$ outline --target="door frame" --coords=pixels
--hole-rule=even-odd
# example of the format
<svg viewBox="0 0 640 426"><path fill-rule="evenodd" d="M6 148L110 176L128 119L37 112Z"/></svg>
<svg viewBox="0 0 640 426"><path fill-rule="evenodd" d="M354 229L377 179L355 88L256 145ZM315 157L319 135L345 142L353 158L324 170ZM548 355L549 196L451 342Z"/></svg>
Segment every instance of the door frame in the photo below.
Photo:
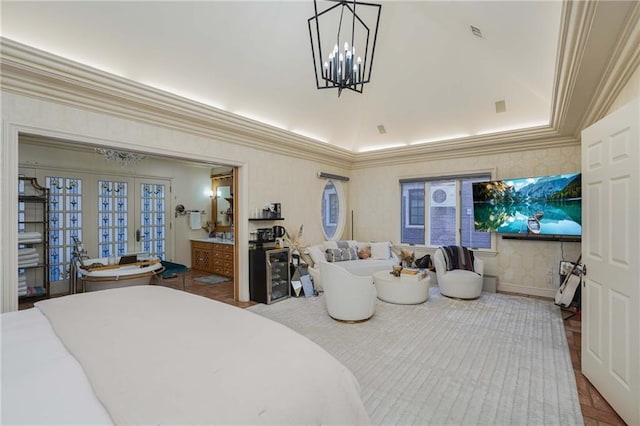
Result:
<svg viewBox="0 0 640 426"><path fill-rule="evenodd" d="M10 116L5 116L2 128L4 142L0 148L0 200L3 205L17 205L18 194L19 142L22 135L49 138L83 146L101 146L117 149L134 150L139 153L159 156L181 160L192 161L217 165L223 164L237 168L238 206L248 206L249 177L250 169L248 161L220 157L213 155L214 151L202 150L200 145L196 147L180 145L180 149L164 147L159 149L155 140L148 142L144 141L120 140L109 138L107 134L100 138L94 134L62 131L49 127L38 126L35 121L31 124L16 120ZM0 287L2 312L18 311L18 295L16 283L18 279L18 270L11 265L17 265L18 256L17 245L17 227L18 213L16 209L0 209L0 242L8 267L0 266ZM244 207L238 207L235 230L236 249L238 253L248 253L248 213ZM234 272L234 281L238 284L238 301L249 301L248 264L248 256L237 257L238 267Z"/></svg>

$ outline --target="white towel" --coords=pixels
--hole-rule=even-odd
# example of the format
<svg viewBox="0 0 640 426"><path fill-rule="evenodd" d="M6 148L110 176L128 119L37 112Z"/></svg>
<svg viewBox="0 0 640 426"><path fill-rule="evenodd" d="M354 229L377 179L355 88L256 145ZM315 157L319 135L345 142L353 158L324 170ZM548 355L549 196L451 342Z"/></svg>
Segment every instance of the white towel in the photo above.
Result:
<svg viewBox="0 0 640 426"><path fill-rule="evenodd" d="M20 243L24 240L31 240L36 239L41 240L42 238L42 234L38 232L23 232L18 234L18 239Z"/></svg>
<svg viewBox="0 0 640 426"><path fill-rule="evenodd" d="M39 258L40 257L38 253L33 253L24 255L19 254L18 259L19 262L22 262L32 260L36 260L36 262Z"/></svg>
<svg viewBox="0 0 640 426"><path fill-rule="evenodd" d="M20 244L29 244L38 243L42 243L42 238L34 238L30 239L21 239L17 242Z"/></svg>
<svg viewBox="0 0 640 426"><path fill-rule="evenodd" d="M18 251L18 255L21 256L29 255L35 253L37 253L37 249L35 248L20 248Z"/></svg>
<svg viewBox="0 0 640 426"><path fill-rule="evenodd" d="M198 211L193 211L191 212L190 213L190 228L193 230L199 230L202 228L201 217L201 213Z"/></svg>

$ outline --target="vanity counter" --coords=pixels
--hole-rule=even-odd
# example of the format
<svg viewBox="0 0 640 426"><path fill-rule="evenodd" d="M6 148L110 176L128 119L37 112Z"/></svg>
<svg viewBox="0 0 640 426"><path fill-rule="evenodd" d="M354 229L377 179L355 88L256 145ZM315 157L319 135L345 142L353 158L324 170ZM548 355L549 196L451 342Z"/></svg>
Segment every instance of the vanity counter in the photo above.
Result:
<svg viewBox="0 0 640 426"><path fill-rule="evenodd" d="M234 274L234 241L230 240L224 240L220 238L201 238L201 239L191 239L191 265L192 269L215 274L227 277L233 278Z"/></svg>
<svg viewBox="0 0 640 426"><path fill-rule="evenodd" d="M197 238L191 239L192 243L194 241L200 242L221 244L234 245L234 240L222 239L224 238L216 237L207 237L203 238Z"/></svg>

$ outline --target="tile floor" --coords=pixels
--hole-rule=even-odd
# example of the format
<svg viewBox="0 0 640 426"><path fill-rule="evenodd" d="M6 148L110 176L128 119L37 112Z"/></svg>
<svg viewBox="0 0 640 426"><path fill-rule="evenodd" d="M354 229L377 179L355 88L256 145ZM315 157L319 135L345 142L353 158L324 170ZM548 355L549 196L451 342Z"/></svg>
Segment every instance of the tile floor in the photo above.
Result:
<svg viewBox="0 0 640 426"><path fill-rule="evenodd" d="M625 425L624 421L619 417L600 394L581 373L581 318L579 313L569 319L565 320L565 329L577 385L578 393L585 425L590 426ZM199 295L226 303L243 308L253 305L256 302L238 302L233 299L233 285L231 281L212 285L202 284L193 279L209 274L190 270L185 274L185 288L187 292ZM181 290L182 282L182 277L178 277L163 280L163 285ZM20 309L31 307L33 303L20 303ZM565 313L566 318L570 313Z"/></svg>

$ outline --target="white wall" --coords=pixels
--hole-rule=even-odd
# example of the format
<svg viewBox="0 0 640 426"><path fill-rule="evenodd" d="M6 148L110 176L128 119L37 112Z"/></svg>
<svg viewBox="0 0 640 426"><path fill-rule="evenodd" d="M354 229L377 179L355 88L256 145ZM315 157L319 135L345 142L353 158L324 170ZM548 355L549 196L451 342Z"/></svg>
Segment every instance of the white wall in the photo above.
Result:
<svg viewBox="0 0 640 426"><path fill-rule="evenodd" d="M632 100L640 98L640 66L635 71L630 79L621 91L609 109L607 114L609 114L630 102Z"/></svg>
<svg viewBox="0 0 640 426"><path fill-rule="evenodd" d="M437 176L461 172L495 170L495 178L499 179L579 172L581 168L580 146L522 152L441 160L422 159L406 164L366 168L352 171L352 177L350 205L354 212L355 239L363 239L400 241L400 192L399 179L408 177ZM553 297L559 285L558 265L562 258L575 261L580 254L580 243L569 243L511 240L503 240L498 236L496 248L497 254L482 255L485 265L485 274L498 276L498 289L508 291L549 297ZM433 251L423 248L414 250L420 254Z"/></svg>

